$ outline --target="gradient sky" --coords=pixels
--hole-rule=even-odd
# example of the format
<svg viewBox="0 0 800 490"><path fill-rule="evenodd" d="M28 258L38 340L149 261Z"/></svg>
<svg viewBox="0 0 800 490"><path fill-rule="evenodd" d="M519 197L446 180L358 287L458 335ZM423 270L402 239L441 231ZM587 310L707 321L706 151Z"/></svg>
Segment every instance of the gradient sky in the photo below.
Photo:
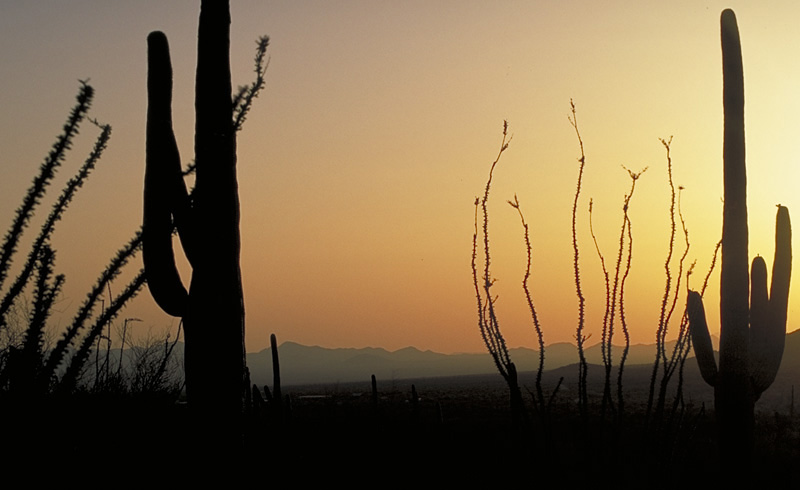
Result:
<svg viewBox="0 0 800 490"><path fill-rule="evenodd" d="M470 266L474 197L480 194L499 146L504 118L514 136L496 171L491 204L491 234L501 327L510 346L534 346L536 342L520 286L525 257L518 215L504 202L517 193L530 226L534 252L532 291L547 343L573 340L578 312L573 280L570 219L580 152L568 119L570 98L575 101L587 158L578 222L590 344L599 341L604 305L603 280L588 228L588 198L594 201L594 227L607 262L615 257L623 197L630 182L623 165L637 172L647 166L630 207L634 238L633 268L626 300L633 343L653 342L664 287L669 221L669 194L663 138L671 137L675 184L683 186L683 212L690 235L689 262L698 261L692 283L699 287L722 229L722 95L719 13L731 6L738 16L744 54L751 252L773 259L775 203L800 214L796 142L800 121L800 35L795 24L800 8L795 1L746 2L518 1L232 1L232 57L234 86L251 82L255 39L265 33L271 38L267 85L239 136L239 172L242 209L242 267L245 291L248 352L265 348L273 331L279 339L329 347L415 347L443 352L481 352ZM0 144L4 171L0 184L0 225L6 225L64 121L82 79L89 79L97 95L90 115L114 127L109 150L56 231L57 269L67 275L67 286L51 324L55 333L68 322L104 265L140 225L144 158L146 35L162 29L169 37L175 74L175 129L184 162L192 160L194 74L198 1L37 0L0 2ZM158 310L145 290L122 316L144 319L135 329L157 333L178 323ZM53 195L81 163L97 132L88 123L52 190ZM718 331L718 272L706 296L711 331ZM800 293L796 281L790 297L789 331L799 327Z"/></svg>

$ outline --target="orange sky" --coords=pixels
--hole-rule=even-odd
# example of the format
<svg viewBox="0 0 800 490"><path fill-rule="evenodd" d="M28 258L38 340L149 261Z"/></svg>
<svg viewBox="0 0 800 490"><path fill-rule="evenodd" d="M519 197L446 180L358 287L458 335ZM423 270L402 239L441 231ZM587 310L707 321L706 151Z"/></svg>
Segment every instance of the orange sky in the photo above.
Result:
<svg viewBox="0 0 800 490"><path fill-rule="evenodd" d="M302 1L234 0L232 8L232 57L234 85L250 82L256 37L269 34L271 60L265 88L238 138L243 260L248 351L266 348L269 337L329 347L381 346L392 350L410 345L442 352L481 352L470 267L474 196L480 194L501 140L502 121L508 119L513 140L496 171L490 210L493 253L501 327L510 346L536 344L520 286L525 254L517 214L504 202L517 193L530 226L534 252L532 291L548 343L573 339L577 315L572 269L570 218L580 149L567 119L570 98L574 99L588 158L578 224L590 343L599 340L604 306L603 281L588 231L588 200L593 198L595 229L607 261L613 258L629 179L622 165L636 171L650 167L640 180L631 207L635 246L627 305L634 343L653 342L663 287L669 223L665 151L657 138L671 136L675 183L684 186L683 210L691 241L689 261L697 261L696 285L706 270L722 225L722 122L719 14L725 6L736 10L742 39L745 72L751 253L773 258L775 203L800 211L794 143L799 124L800 33L793 24L800 11L795 2L660 2ZM114 127L110 148L54 235L58 270L67 275L67 286L51 324L54 332L68 322L102 268L140 225L144 151L146 33L163 29L170 39L175 75L174 125L184 161L191 161L197 2L107 2L74 0L0 3L0 142L4 172L0 184L0 224L7 223L72 106L79 79L89 79L97 93L91 115ZM157 310L146 291L123 314L144 319L137 330L159 332L178 323ZM51 193L79 166L96 132L88 123ZM718 274L712 280L706 304L712 331L717 330ZM800 294L795 286L790 297L789 330L796 329Z"/></svg>

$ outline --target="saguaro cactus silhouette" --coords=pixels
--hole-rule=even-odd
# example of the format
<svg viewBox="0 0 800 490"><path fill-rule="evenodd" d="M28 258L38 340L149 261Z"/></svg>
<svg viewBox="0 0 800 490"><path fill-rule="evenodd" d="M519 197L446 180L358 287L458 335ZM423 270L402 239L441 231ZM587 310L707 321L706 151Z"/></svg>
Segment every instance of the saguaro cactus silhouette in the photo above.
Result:
<svg viewBox="0 0 800 490"><path fill-rule="evenodd" d="M724 10L721 16L724 90L724 199L720 303L720 319L721 323L719 369L715 361L701 296L692 290L689 294L687 307L694 350L702 376L715 390L715 410L719 428L720 444L724 465L746 464L753 447L754 404L764 390L774 381L784 349L791 268L791 226L787 208L778 205L776 221L776 238L771 287L768 296L766 265L762 257L753 258L751 274L748 279L748 228L747 224L743 78L740 40L735 15L731 10Z"/></svg>
<svg viewBox="0 0 800 490"><path fill-rule="evenodd" d="M196 115L195 142L196 186L190 199L182 176L180 159L171 121L172 72L166 35L155 31L148 36L148 102L146 164L144 195L143 251L147 281L154 299L165 312L183 318L186 338L185 358L187 394L190 405L204 413L226 416L238 416L242 407L242 390L245 368L243 296L240 267L239 206L229 52L230 14L228 1L202 0L199 24L195 103ZM174 223L186 256L193 269L188 294L182 283L175 264L171 238Z"/></svg>

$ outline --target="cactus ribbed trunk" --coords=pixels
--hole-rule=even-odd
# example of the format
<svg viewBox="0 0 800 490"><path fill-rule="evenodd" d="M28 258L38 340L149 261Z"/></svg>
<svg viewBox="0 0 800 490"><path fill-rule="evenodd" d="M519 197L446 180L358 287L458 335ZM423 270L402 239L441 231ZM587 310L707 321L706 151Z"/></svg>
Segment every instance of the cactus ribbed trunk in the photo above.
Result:
<svg viewBox="0 0 800 490"><path fill-rule="evenodd" d="M187 392L203 406L215 406L224 413L237 414L241 409L241 389L245 363L244 340L244 312L240 265L239 204L236 170L236 149L232 110L229 50L230 15L228 1L206 1L202 2L199 25L195 107L196 111L195 147L196 179L193 197L192 247L193 253L192 275L187 313L184 318L186 335ZM191 371L193 380L187 375Z"/></svg>
<svg viewBox="0 0 800 490"><path fill-rule="evenodd" d="M754 397L749 379L749 303L748 238L745 155L744 114L744 90L741 48L738 29L734 13L727 9L721 15L721 38L723 61L723 77L724 137L723 149L724 171L724 195L720 300L720 318L721 322L719 375L715 388L715 408L722 438L721 443L726 446L743 444L752 447L753 420Z"/></svg>

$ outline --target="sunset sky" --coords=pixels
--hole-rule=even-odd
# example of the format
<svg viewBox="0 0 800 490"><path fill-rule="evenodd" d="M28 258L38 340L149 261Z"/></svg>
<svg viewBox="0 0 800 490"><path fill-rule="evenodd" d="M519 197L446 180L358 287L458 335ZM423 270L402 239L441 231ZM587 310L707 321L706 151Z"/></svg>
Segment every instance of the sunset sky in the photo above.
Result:
<svg viewBox="0 0 800 490"><path fill-rule="evenodd" d="M674 184L684 186L682 208L691 243L687 263L698 263L691 284L699 288L722 230L722 90L719 13L728 6L736 12L742 39L745 76L750 251L773 261L775 204L783 204L800 220L797 137L800 132L800 32L796 28L800 5L788 0L760 2L504 1L290 1L232 0L232 52L233 85L251 82L256 38L270 35L268 82L238 137L243 272L248 352L264 349L273 331L280 340L329 347L415 347L442 352L482 352L470 266L475 196L481 195L507 119L513 140L497 167L490 203L493 267L501 328L509 345L535 347L536 340L520 285L526 261L518 215L505 202L517 194L532 232L533 270L530 284L547 343L574 341L578 310L572 271L571 215L580 151L568 117L574 99L587 160L577 222L590 344L599 341L605 301L602 275L588 228L588 199L594 201L594 228L608 264L615 258L624 196L631 182L623 166L643 173L630 206L634 238L633 266L626 302L633 343L653 343L665 281L664 267L669 235L669 194L665 149L658 139L671 137ZM51 323L55 333L67 323L108 261L141 224L146 98L146 35L154 29L166 32L173 53L175 129L183 161L192 161L198 1L37 0L0 2L0 166L0 226L5 228L73 105L80 81L88 79L97 92L90 115L114 127L108 151L56 230L57 270L67 275L67 285ZM145 289L121 316L141 318L137 331L159 333L179 323L158 310ZM98 131L87 123L51 191L54 196L83 160ZM712 333L718 332L718 269L705 299ZM800 292L796 275L790 298L789 331L800 328ZM118 280L111 294L120 292L126 283ZM126 277L142 266L138 257ZM51 199L38 212L44 217Z"/></svg>

